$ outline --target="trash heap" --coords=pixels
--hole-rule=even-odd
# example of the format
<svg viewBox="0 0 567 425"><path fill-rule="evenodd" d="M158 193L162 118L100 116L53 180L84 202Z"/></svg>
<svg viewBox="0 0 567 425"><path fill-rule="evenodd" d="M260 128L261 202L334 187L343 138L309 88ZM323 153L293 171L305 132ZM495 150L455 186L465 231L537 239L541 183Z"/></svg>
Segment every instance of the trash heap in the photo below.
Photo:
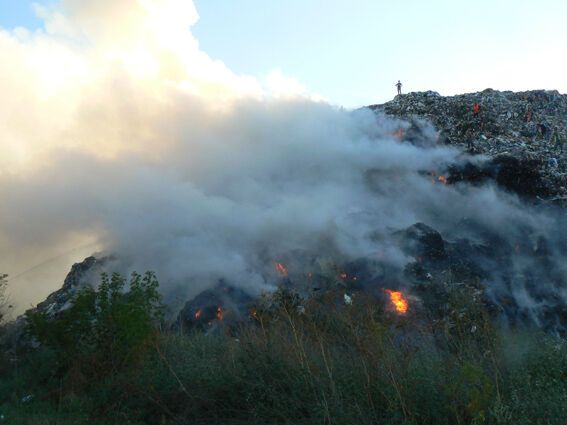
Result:
<svg viewBox="0 0 567 425"><path fill-rule="evenodd" d="M368 106L371 110L406 120L420 118L431 122L437 128L440 142L461 147L473 154L482 154L494 157L511 156L522 162L528 161L535 164L552 189L551 193L541 197L548 199L567 199L567 96L555 90L551 91L538 90L521 92L501 91L487 89L481 92L444 97L433 91L411 93L397 96L391 101L384 104ZM480 111L475 114L474 104L480 105Z"/></svg>
<svg viewBox="0 0 567 425"><path fill-rule="evenodd" d="M405 264L392 262L378 252L368 258L342 259L320 257L315 253L290 253L289 261L280 258L273 265L272 275L266 275L268 294L249 293L231 284L229 276L203 292L191 295L182 308L173 312L172 330L188 332L198 330L209 333L235 326L244 321L256 321L259 312L268 311L275 305L291 305L301 313L307 300L325 300L325 305L358 306L365 297L371 297L379 305L396 304L404 316L416 320L419 312L438 321L459 320L460 313L449 308L451 297L464 293L467 300L477 300L496 318L508 324L534 324L548 332L567 336L567 308L565 268L560 260L567 251L567 240L560 235L552 240L545 239L536 228L519 228L508 238L488 224L463 217L452 230L431 228L428 224L419 222L384 236L391 247L404 255ZM521 198L538 202L537 208L552 211L558 218L558 228L566 228L564 209L546 205L550 200L562 207L567 206L567 145L567 102L567 96L554 91L501 92L488 89L481 92L444 98L435 92L412 93L398 96L391 102L368 107L373 110L405 121L394 137L415 144L434 142L424 133L432 131L427 120L437 128L438 142L461 147L472 155L484 155L476 162L466 155L461 163L449 165L446 175L430 175L433 181L449 185L464 182L474 185L489 181ZM96 283L102 271L113 272L113 257L98 258L90 257L73 266L62 287L32 310L54 319L69 307L78 291L86 285ZM21 334L24 317L14 323L14 334ZM194 282L184 282L189 289Z"/></svg>

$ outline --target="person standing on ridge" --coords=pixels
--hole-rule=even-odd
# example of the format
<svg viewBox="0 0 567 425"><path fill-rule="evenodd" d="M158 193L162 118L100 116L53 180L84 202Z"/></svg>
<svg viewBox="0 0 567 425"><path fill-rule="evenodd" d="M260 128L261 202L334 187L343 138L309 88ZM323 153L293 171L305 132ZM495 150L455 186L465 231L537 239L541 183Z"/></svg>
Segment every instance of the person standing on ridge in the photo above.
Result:
<svg viewBox="0 0 567 425"><path fill-rule="evenodd" d="M395 85L397 88L397 94L400 95L402 94L401 91L402 84L399 79L398 81Z"/></svg>

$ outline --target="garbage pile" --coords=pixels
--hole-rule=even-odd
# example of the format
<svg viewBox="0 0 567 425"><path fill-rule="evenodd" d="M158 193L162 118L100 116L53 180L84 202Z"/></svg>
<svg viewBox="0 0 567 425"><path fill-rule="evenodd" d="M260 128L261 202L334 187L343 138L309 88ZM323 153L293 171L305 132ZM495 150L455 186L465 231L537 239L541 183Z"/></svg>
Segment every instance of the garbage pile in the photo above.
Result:
<svg viewBox="0 0 567 425"><path fill-rule="evenodd" d="M487 89L481 92L444 97L433 91L417 92L396 96L394 100L381 105L369 105L369 109L406 120L419 118L428 120L437 128L440 143L459 146L473 154L514 157L520 162L531 161L548 182L551 192L540 194L543 199L567 200L567 96L555 91L538 90L522 92L500 91Z"/></svg>
<svg viewBox="0 0 567 425"><path fill-rule="evenodd" d="M450 308L450 299L457 291L482 306L495 318L509 324L534 324L547 332L563 335L567 334L567 304L561 294L567 282L562 265L553 260L554 253L546 240L526 228L512 240L505 240L494 230L463 218L456 233L475 234L474 238L450 238L424 223L417 223L404 229L392 231L390 243L407 256L408 262L400 268L378 255L341 262L326 258L310 258L307 268L280 263L273 264L276 271L285 268L286 272L265 277L279 291L252 294L231 285L229 280L222 280L214 287L206 290L189 299L176 315L170 328L183 332L201 331L207 334L230 329L244 322L256 322L256 311L268 311L275 305L292 305L300 314L311 300L319 300L330 307L346 305L356 309L362 300L372 299L380 307L416 320L424 316L444 322L459 315ZM79 290L98 281L97 276L110 259L89 257L73 266L62 287L31 311L44 313L54 319L70 306ZM23 315L12 326L12 333L21 337L25 320Z"/></svg>
<svg viewBox="0 0 567 425"><path fill-rule="evenodd" d="M425 148L436 143L429 120L437 130L438 142L462 147L474 157L464 155L465 161L448 165L443 176L433 170L421 171L438 186L466 183L467 188L490 182L521 199L538 200L535 206L518 201L518 205L546 211L548 220L534 224L530 221L504 230L487 220L447 212L449 219L390 228L386 234L376 233L380 249L363 258L327 258L318 252L306 252L298 248L286 258L263 258L261 268L267 294L249 293L231 283L231 276L226 276L215 285L187 300L179 311L174 311L172 329L185 332L197 330L209 333L257 319L257 313L272 309L274 305L291 306L301 313L307 300L324 299L325 305L357 307L361 299L367 296L409 318L421 309L427 316L444 320L448 317L459 317L457 313L448 310L449 300L455 291L465 291L466 298L477 300L498 318L509 324L529 323L553 333L567 335L567 274L563 259L567 250L567 239L561 229L567 228L567 220L563 209L549 203L567 206L567 138L567 96L554 91L500 92L488 89L484 92L447 97L431 92L403 94L386 104L369 106L373 110L404 121L391 137ZM101 271L112 271L112 258L90 258L73 266L62 287L34 309L54 318L70 305L79 289L88 284L96 284ZM382 249L393 249L404 261L391 261ZM553 231L542 232L539 225L553 222ZM183 287L190 288L195 282L185 281ZM278 287L287 291L274 291Z"/></svg>

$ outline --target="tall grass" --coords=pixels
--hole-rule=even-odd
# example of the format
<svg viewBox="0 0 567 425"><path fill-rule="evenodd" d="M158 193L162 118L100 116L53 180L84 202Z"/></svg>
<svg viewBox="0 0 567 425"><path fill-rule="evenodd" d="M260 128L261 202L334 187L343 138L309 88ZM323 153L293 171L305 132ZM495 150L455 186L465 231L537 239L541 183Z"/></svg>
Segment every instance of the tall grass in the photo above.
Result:
<svg viewBox="0 0 567 425"><path fill-rule="evenodd" d="M480 306L467 301L470 297L453 294L444 318L435 318L415 309L403 317L386 310L373 300L358 296L352 306L342 304L330 293L324 298L302 303L292 298L283 299L274 309L259 311L238 329L218 329L208 335L160 332L129 367L114 371L101 371L99 379L78 389L72 385L72 376L55 373L53 353L43 348L29 353L17 371L4 369L0 390L0 412L10 424L277 424L401 424L564 424L567 417L567 349L560 339L542 334L535 330L505 330L496 328ZM33 401L21 402L27 394L34 394Z"/></svg>

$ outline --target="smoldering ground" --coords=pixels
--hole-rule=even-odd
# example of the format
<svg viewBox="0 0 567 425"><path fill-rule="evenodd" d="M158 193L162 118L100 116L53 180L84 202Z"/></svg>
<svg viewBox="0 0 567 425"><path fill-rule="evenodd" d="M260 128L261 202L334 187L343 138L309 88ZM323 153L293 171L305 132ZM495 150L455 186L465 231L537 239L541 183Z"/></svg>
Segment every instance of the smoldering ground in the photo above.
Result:
<svg viewBox="0 0 567 425"><path fill-rule="evenodd" d="M41 11L46 20L46 29L35 33L20 30L0 32L0 52L3 68L0 125L4 162L0 175L0 270L13 276L10 289L12 299L22 310L59 286L71 263L93 252L115 256L114 268L123 272L151 269L157 272L164 295L173 294L186 299L224 279L253 293L273 287L273 263L295 251L345 261L387 251L388 261L400 268L412 259L392 245L389 235L416 222L426 222L449 238L463 237L482 242L479 228L513 244L526 237L546 240L556 277L565 271L562 264L564 229L552 214L537 210L490 184L479 187L437 184L427 172L442 173L447 166L464 159L456 149L437 146L435 130L425 125L412 143L396 138L396 129L409 126L366 111L345 111L297 90L299 85L281 78L262 81L236 75L200 50L188 27L198 19L191 4L184 18L169 19L183 2L177 0L90 2L67 0L57 9ZM485 283L507 291L525 306L534 306L534 297L504 282L496 274ZM526 253L511 259L517 269L544 267ZM555 296L566 302L561 280L545 277ZM464 219L475 226L461 226Z"/></svg>

